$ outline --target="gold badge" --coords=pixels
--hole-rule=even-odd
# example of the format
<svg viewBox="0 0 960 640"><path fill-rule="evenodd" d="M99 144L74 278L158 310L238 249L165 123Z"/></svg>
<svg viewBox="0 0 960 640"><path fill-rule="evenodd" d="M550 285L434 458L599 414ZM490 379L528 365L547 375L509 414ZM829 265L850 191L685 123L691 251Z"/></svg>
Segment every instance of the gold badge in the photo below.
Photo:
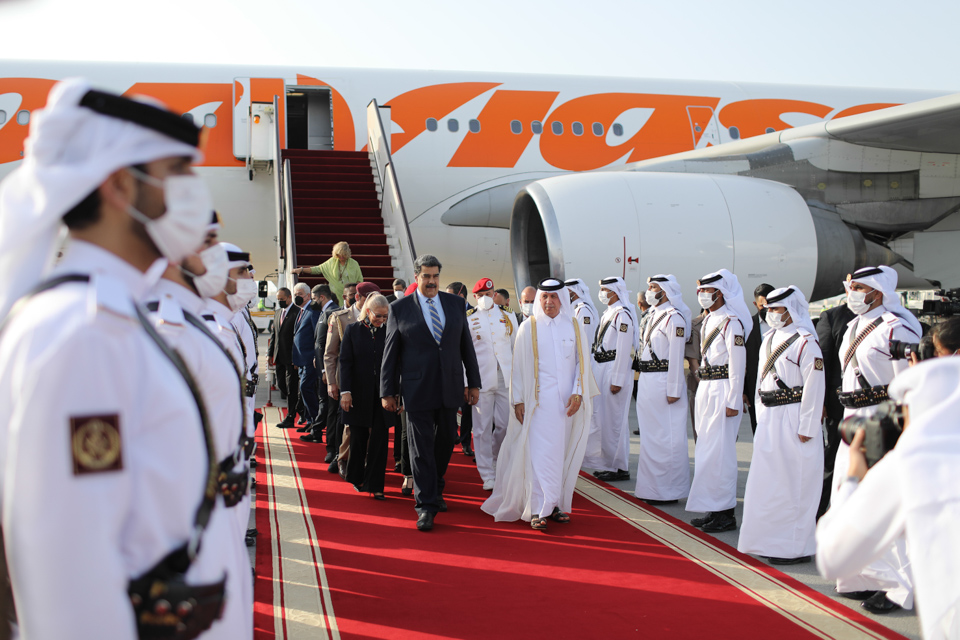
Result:
<svg viewBox="0 0 960 640"><path fill-rule="evenodd" d="M685 328L683 327L679 327L677 328L676 329L676 337L684 337L685 333Z"/></svg>
<svg viewBox="0 0 960 640"><path fill-rule="evenodd" d="M619 331L622 332L626 332L628 328L628 325L625 323L621 323L620 326Z"/></svg>
<svg viewBox="0 0 960 640"><path fill-rule="evenodd" d="M735 336L735 340L734 342L735 346L738 346L743 347L744 345L744 340L743 336Z"/></svg>
<svg viewBox="0 0 960 640"><path fill-rule="evenodd" d="M118 414L76 417L70 418L70 425L74 475L120 470L123 468Z"/></svg>
<svg viewBox="0 0 960 640"><path fill-rule="evenodd" d="M585 324L589 324L591 323L591 319L588 315L587 317L584 317L583 322Z"/></svg>
<svg viewBox="0 0 960 640"><path fill-rule="evenodd" d="M824 367L823 360L820 358L815 358L814 366L816 370L822 371Z"/></svg>

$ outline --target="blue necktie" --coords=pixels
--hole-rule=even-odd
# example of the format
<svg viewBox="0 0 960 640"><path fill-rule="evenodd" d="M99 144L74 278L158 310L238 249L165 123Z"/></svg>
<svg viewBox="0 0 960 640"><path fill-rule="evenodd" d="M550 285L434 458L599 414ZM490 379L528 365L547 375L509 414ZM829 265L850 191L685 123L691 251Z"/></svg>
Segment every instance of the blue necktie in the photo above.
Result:
<svg viewBox="0 0 960 640"><path fill-rule="evenodd" d="M442 332L443 328L439 314L434 304L434 300L428 297L427 302L429 306L431 323L431 330L436 341L437 341L438 345L441 341Z"/></svg>

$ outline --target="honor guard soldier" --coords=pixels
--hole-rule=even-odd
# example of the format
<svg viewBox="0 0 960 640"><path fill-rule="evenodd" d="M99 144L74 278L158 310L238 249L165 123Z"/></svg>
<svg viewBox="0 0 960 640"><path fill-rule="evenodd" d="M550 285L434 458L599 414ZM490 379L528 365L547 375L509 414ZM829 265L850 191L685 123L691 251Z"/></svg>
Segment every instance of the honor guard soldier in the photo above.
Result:
<svg viewBox="0 0 960 640"><path fill-rule="evenodd" d="M597 365L595 369L596 382L600 390L590 439L583 465L599 470L594 474L604 481L629 479L628 465L629 461L630 437L628 422L633 376L633 353L638 345L638 322L624 280L618 276L600 280L600 301L608 306L601 319L593 355Z"/></svg>
<svg viewBox="0 0 960 640"><path fill-rule="evenodd" d="M774 564L793 564L809 562L815 551L816 518L822 485L823 465L823 441L821 424L825 383L823 358L809 314L807 301L798 287L790 287L769 291L766 296L766 321L770 328L761 342L758 368L756 401L758 422L744 498L743 520L738 543L738 551L763 556Z"/></svg>
<svg viewBox="0 0 960 640"><path fill-rule="evenodd" d="M689 494L689 462L687 430L686 380L684 374L684 351L690 328L690 310L683 302L680 287L674 275L661 275L649 278L645 299L651 310L645 330L641 336L638 357L639 376L636 406L641 439L635 495L651 504L675 503Z"/></svg>
<svg viewBox="0 0 960 640"><path fill-rule="evenodd" d="M844 417L873 415L878 404L887 399L887 387L896 375L908 367L907 360L893 360L890 355L890 340L918 343L922 332L919 321L901 305L896 290L898 279L896 272L889 266L863 268L850 275L843 284L847 292L847 307L857 315L849 324L839 349L842 385L838 395L844 410ZM912 608L912 582L908 574L905 542L901 537L891 550L857 577L837 580L837 593L857 599L867 599L862 606L874 613L886 613L900 607ZM835 460L835 469L846 470L849 463L849 446L841 441ZM845 477L842 473L834 480L832 492L834 498Z"/></svg>
<svg viewBox="0 0 960 640"><path fill-rule="evenodd" d="M494 304L494 282L488 278L481 278L472 289L477 306L467 311L468 328L472 338L480 372L481 388L478 403L472 407L474 422L473 436L477 467L485 490L493 490L496 473L497 459L509 419L509 387L516 329L513 314Z"/></svg>
<svg viewBox="0 0 960 640"><path fill-rule="evenodd" d="M582 326L592 348L595 341L599 325L599 313L593 302L588 285L581 279L577 278L565 281L565 285L569 291L574 316Z"/></svg>
<svg viewBox="0 0 960 640"><path fill-rule="evenodd" d="M198 128L166 109L93 89L77 78L54 85L45 108L33 114L23 163L5 179L0 190L0 405L6 409L0 419L3 534L21 638L194 638L209 628L222 613L226 577L199 575L194 560L207 539L205 533L217 496L214 435L197 385L180 355L158 334L137 302L160 276L168 260L176 264L201 245L212 208L209 191L190 165L200 160ZM51 271L62 221L70 232L61 258Z"/></svg>
<svg viewBox="0 0 960 640"><path fill-rule="evenodd" d="M702 324L700 380L696 400L696 424L698 436L695 449L695 471L685 510L709 513L706 517L692 519L691 524L709 533L736 529L735 511L738 471L736 441L741 419L742 399L746 359L745 342L752 328L751 318L737 277L726 269L702 277L698 284L698 303L709 312Z"/></svg>

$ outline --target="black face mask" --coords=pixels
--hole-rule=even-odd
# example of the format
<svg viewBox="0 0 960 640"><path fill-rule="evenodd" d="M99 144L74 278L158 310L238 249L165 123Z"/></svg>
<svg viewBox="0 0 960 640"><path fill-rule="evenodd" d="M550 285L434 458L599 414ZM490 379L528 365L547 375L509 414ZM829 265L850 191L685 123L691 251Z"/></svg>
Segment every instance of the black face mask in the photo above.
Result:
<svg viewBox="0 0 960 640"><path fill-rule="evenodd" d="M767 309L768 308L764 307L760 309L758 313L762 321L766 322L767 310Z"/></svg>
<svg viewBox="0 0 960 640"><path fill-rule="evenodd" d="M288 306L289 302L285 300L278 300L278 302L277 303L280 309L286 309Z"/></svg>
<svg viewBox="0 0 960 640"><path fill-rule="evenodd" d="M304 300L302 296L295 296L294 301L295 305L300 306L304 305L303 304Z"/></svg>

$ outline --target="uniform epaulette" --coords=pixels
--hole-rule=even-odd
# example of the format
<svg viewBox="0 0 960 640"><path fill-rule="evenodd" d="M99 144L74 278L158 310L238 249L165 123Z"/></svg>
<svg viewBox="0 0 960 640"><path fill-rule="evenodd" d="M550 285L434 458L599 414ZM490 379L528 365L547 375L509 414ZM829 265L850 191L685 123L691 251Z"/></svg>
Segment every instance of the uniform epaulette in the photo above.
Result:
<svg viewBox="0 0 960 640"><path fill-rule="evenodd" d="M510 312L510 309L505 305L498 305L501 311L508 312Z"/></svg>
<svg viewBox="0 0 960 640"><path fill-rule="evenodd" d="M809 330L804 327L798 327L797 331L801 335L805 337L810 337L814 335Z"/></svg>
<svg viewBox="0 0 960 640"><path fill-rule="evenodd" d="M468 317L475 313L476 313L477 309L478 308L474 307L467 310L466 315Z"/></svg>
<svg viewBox="0 0 960 640"><path fill-rule="evenodd" d="M90 295L95 297L96 303L94 307L98 312L103 311L131 319L136 319L136 311L135 304L127 291L120 283L115 281L108 275L95 274L91 279Z"/></svg>

